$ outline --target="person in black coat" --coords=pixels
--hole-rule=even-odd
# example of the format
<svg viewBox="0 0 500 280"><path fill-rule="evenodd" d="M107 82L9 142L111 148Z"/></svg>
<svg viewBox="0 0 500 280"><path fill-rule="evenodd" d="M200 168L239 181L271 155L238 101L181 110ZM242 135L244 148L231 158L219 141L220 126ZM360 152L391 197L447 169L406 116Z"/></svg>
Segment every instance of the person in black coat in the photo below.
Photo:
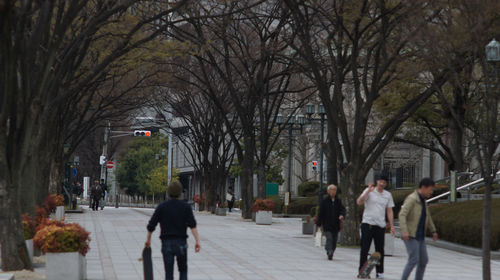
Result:
<svg viewBox="0 0 500 280"><path fill-rule="evenodd" d="M337 186L332 184L327 187L328 196L322 202L320 206L317 223L318 228L322 228L323 232L327 239L325 247L328 259L332 260L334 252L336 248L338 233L340 230L340 224L343 220L345 215L345 208L342 204L341 200L336 197L337 190Z"/></svg>

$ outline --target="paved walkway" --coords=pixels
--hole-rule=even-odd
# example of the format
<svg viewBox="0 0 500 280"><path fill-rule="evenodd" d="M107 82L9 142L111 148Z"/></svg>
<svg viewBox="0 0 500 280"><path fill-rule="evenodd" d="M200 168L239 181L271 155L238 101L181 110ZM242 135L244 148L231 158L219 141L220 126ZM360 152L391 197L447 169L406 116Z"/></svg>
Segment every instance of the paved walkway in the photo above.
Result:
<svg viewBox="0 0 500 280"><path fill-rule="evenodd" d="M291 279L355 279L360 249L350 248L338 248L332 261L328 261L323 249L314 247L312 236L301 235L301 219L273 218L273 226L261 226L249 221L242 220L239 214L233 213L229 216L216 216L205 213L196 213L201 240L202 252L194 254L194 240L191 235L189 242L190 246L188 255L189 279L217 280L234 279L284 280ZM95 212L87 211L83 214L66 214L66 221L81 223L91 234L91 248L87 256L87 265L88 279L104 279L113 280L142 279L142 264L139 260L146 236L146 225L153 210L149 209L112 208L108 207L101 211ZM429 280L462 279L481 279L481 258L430 246L428 246L430 262L427 268L425 279ZM402 240L396 239L395 256L385 258L385 279L399 279L406 260L406 254ZM158 227L152 242L155 279L164 279L164 275ZM492 279L500 279L500 261L492 261ZM36 272L43 272L43 268L38 268Z"/></svg>

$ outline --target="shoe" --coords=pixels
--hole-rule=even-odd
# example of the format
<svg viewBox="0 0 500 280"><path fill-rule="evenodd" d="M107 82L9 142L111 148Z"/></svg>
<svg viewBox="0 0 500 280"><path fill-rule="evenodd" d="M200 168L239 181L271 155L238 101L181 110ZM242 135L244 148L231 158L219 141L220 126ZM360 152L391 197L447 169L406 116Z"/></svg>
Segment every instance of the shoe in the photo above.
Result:
<svg viewBox="0 0 500 280"><path fill-rule="evenodd" d="M384 274L382 273L377 273L376 276L377 279L384 279Z"/></svg>
<svg viewBox="0 0 500 280"><path fill-rule="evenodd" d="M332 260L333 256L333 253L327 253L328 259L328 260Z"/></svg>
<svg viewBox="0 0 500 280"><path fill-rule="evenodd" d="M371 279L371 277L370 276L364 277L360 277L362 276L358 274L357 277L359 279Z"/></svg>

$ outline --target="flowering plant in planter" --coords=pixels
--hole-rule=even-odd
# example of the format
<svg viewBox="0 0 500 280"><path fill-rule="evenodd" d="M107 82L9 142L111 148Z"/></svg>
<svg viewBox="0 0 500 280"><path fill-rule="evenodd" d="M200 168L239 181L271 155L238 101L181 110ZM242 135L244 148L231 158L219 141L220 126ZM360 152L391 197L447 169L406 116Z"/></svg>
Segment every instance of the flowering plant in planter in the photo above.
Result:
<svg viewBox="0 0 500 280"><path fill-rule="evenodd" d="M253 212L264 211L273 211L275 204L275 203L273 200L269 199L262 199L258 198L253 204L252 206L252 210Z"/></svg>
<svg viewBox="0 0 500 280"><path fill-rule="evenodd" d="M64 206L64 196L60 194L49 194L45 199L43 206L49 214L50 213L55 213L57 205L58 206Z"/></svg>
<svg viewBox="0 0 500 280"><path fill-rule="evenodd" d="M59 221L52 221L50 220L40 224L34 237L34 243L35 247L41 249L43 253L79 252L81 255L85 256L89 249L90 233L78 224L74 223L66 223Z"/></svg>
<svg viewBox="0 0 500 280"><path fill-rule="evenodd" d="M201 200L201 198L199 194L195 194L193 198L193 202L196 203L200 204Z"/></svg>
<svg viewBox="0 0 500 280"><path fill-rule="evenodd" d="M24 236L25 240L28 240L33 239L34 236L36 232L36 225L35 221L29 214L25 213L26 214L22 214L22 223L24 232Z"/></svg>

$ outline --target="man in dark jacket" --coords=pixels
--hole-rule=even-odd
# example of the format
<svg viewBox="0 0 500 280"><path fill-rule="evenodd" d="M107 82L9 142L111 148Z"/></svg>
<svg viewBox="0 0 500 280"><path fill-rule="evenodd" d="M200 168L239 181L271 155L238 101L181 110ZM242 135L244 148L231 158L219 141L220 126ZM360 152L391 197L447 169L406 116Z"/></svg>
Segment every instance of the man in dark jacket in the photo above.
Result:
<svg viewBox="0 0 500 280"><path fill-rule="evenodd" d="M320 206L317 222L317 226L321 227L327 239L325 247L326 252L329 260L332 260L334 252L336 248L337 239L340 228L340 223L343 219L345 215L345 207L342 205L341 200L336 197L337 190L337 186L332 184L327 187L328 197L323 200Z"/></svg>
<svg viewBox="0 0 500 280"><path fill-rule="evenodd" d="M97 211L98 210L99 202L102 196L102 190L100 184L99 186L99 181L95 180L94 185L91 189L90 195L91 197L91 208L95 211Z"/></svg>
<svg viewBox="0 0 500 280"><path fill-rule="evenodd" d="M147 226L148 233L145 246L149 247L151 243L151 235L158 223L160 223L161 231L160 238L162 242L162 251L165 269L166 280L173 279L174 256L177 260L177 263L181 280L187 279L187 232L187 227L190 227L196 242L195 247L195 252L199 252L201 248L195 219L190 205L185 202L178 199L182 192L182 185L177 181L172 181L169 185L167 191L170 199L161 203L156 209Z"/></svg>

